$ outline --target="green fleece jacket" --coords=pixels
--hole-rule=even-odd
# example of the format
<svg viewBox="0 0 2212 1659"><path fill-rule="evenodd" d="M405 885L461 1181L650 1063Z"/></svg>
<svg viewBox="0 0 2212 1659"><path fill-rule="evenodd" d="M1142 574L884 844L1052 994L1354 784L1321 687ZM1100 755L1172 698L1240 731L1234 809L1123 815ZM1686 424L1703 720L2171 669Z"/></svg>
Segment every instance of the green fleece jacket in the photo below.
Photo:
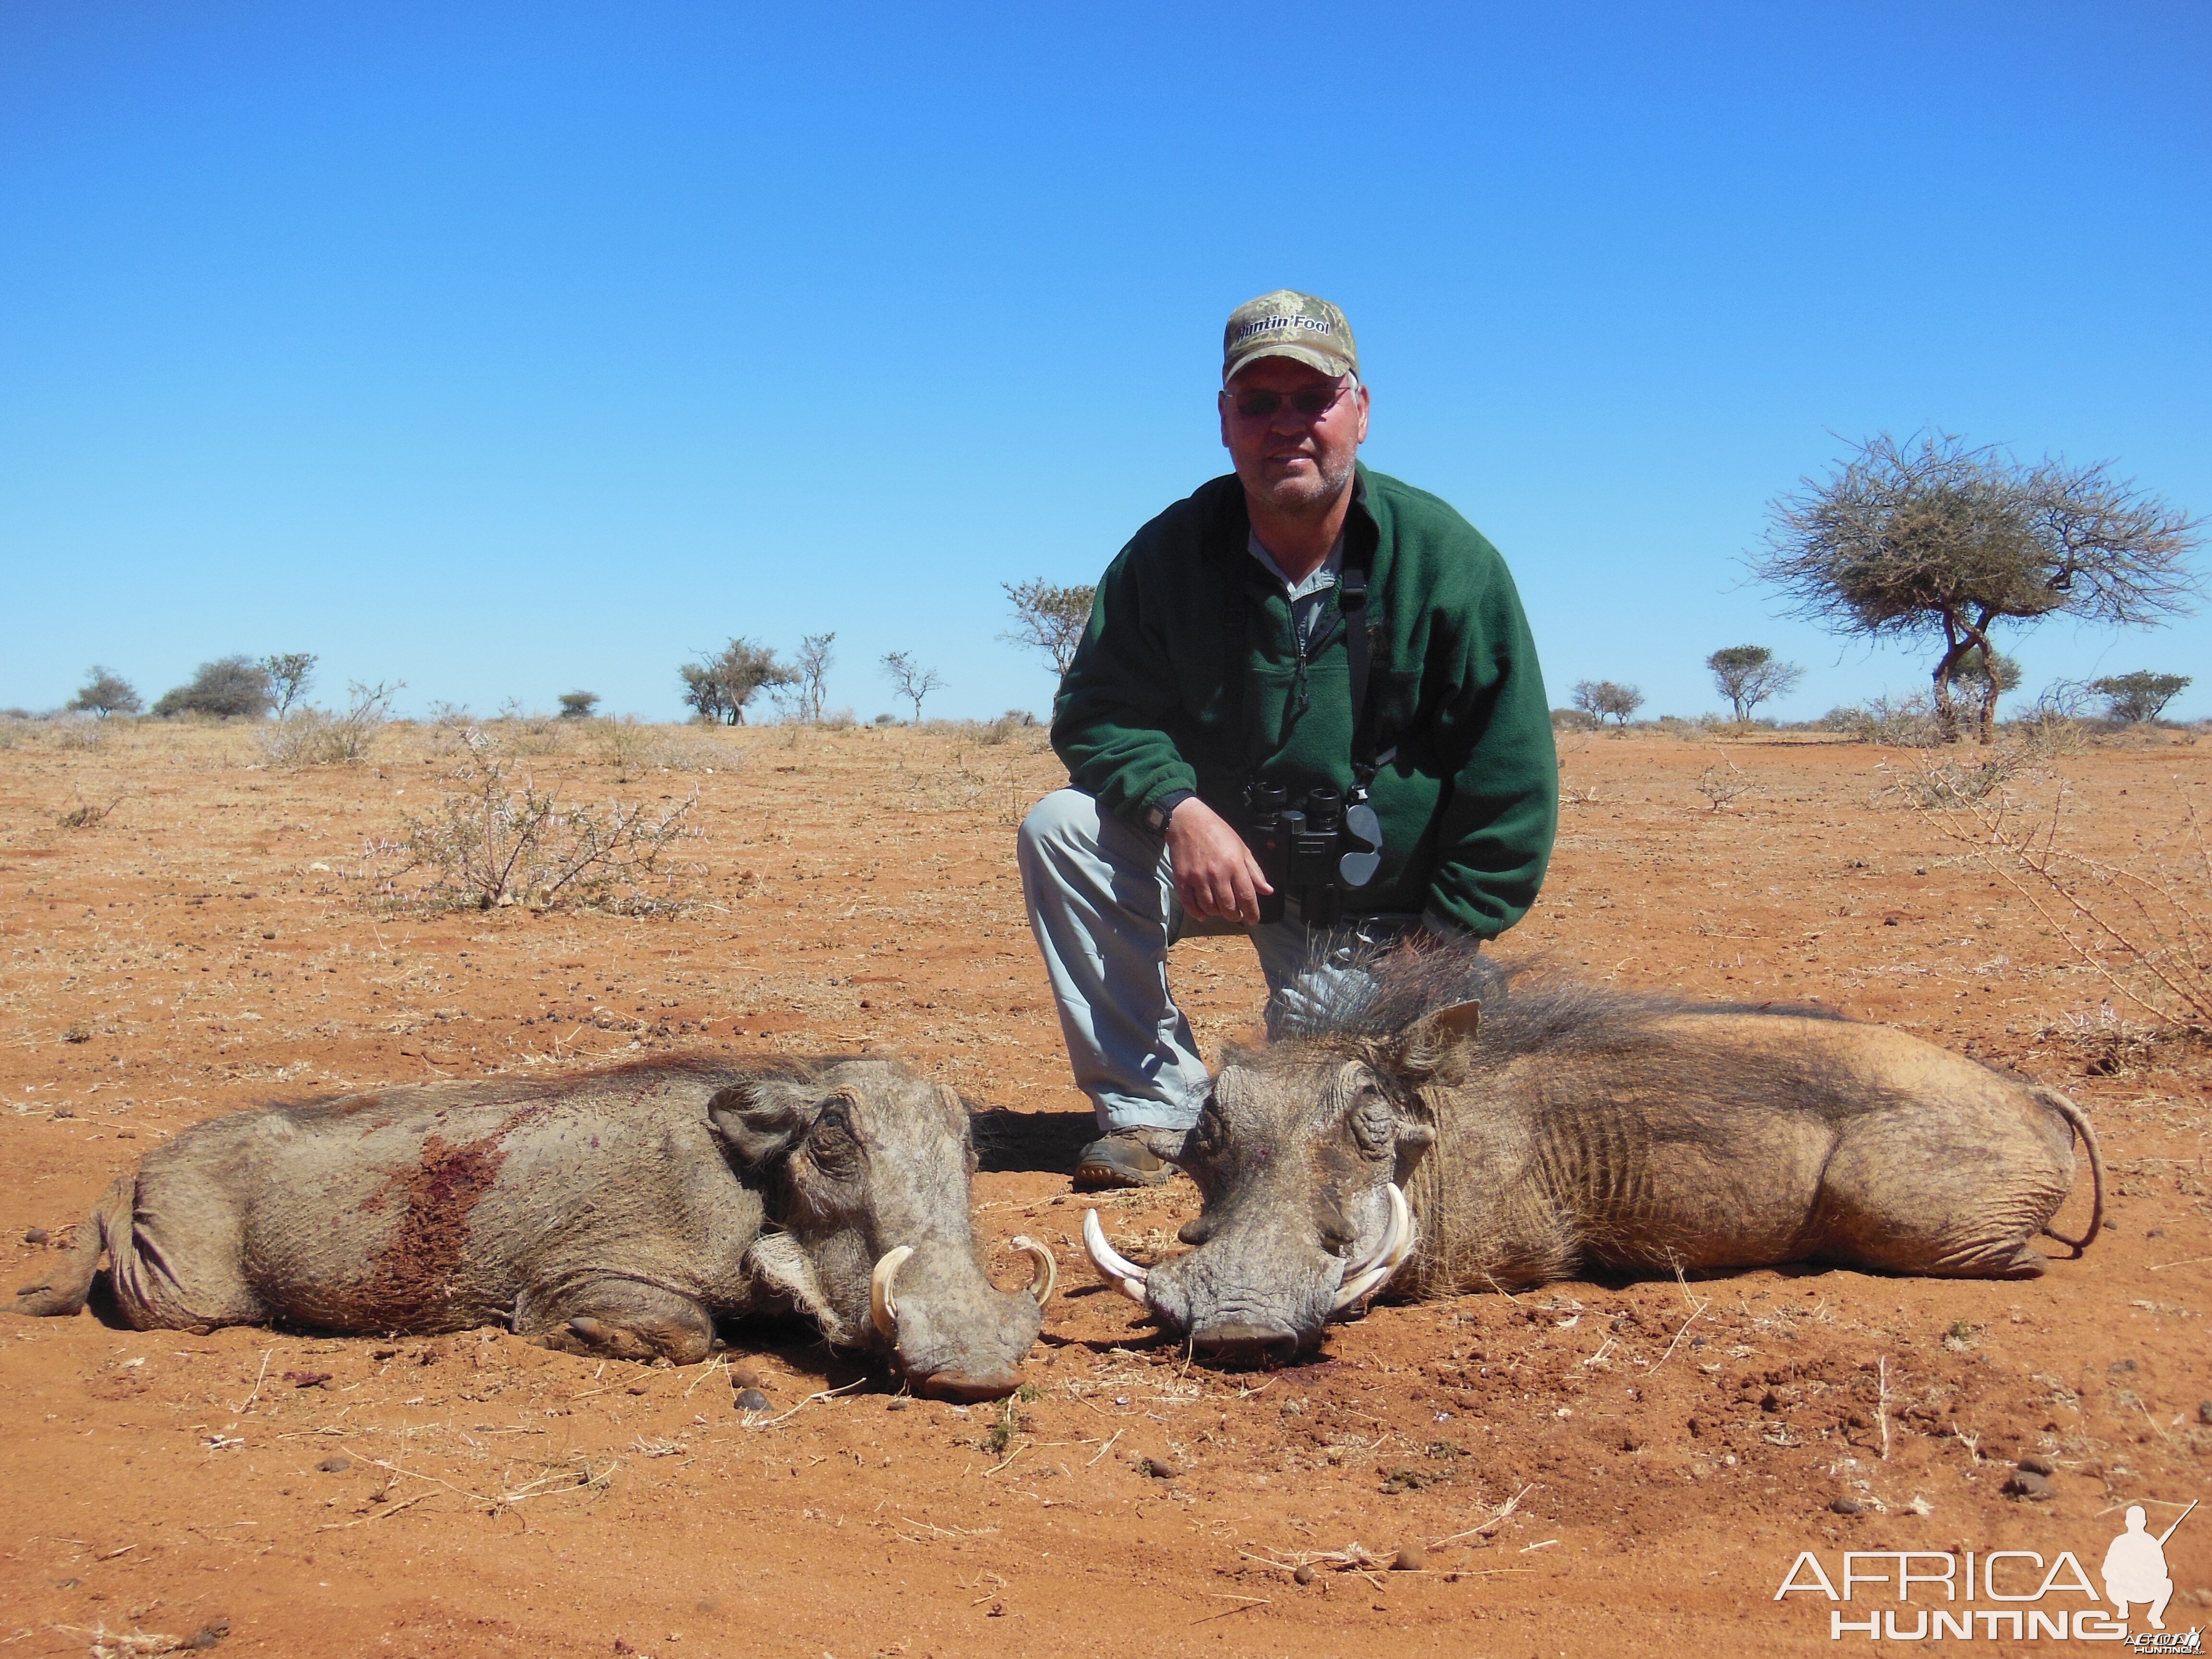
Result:
<svg viewBox="0 0 2212 1659"><path fill-rule="evenodd" d="M1347 896L1348 910L1421 912L1431 927L1494 938L1523 916L1541 885L1557 828L1557 764L1546 696L1534 644L1510 574L1492 544L1440 499L1363 467L1346 532L1346 563L1367 568L1376 753L1396 750L1370 787L1386 842L1375 881ZM1214 479L1143 526L1103 574L1085 636L1056 700L1052 738L1074 786L1139 830L1160 798L1188 790L1237 824L1248 780L1281 782L1296 796L1316 784L1351 787L1355 721L1343 620L1333 591L1302 673L1291 605L1279 583L1248 552L1249 524L1243 487L1233 475Z"/></svg>

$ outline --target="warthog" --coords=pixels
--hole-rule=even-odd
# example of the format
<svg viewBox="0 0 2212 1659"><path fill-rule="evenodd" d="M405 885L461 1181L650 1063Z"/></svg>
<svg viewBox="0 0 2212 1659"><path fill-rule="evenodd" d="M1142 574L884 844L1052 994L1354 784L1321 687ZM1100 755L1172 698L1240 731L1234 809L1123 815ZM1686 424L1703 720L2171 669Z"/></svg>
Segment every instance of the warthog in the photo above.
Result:
<svg viewBox="0 0 2212 1659"><path fill-rule="evenodd" d="M2030 1245L2069 1192L2077 1133L2090 1158L2096 1205L2077 1255L2101 1226L2104 1172L2094 1135L2064 1096L1888 1030L1802 1009L1706 1006L1606 993L1556 980L1516 985L1468 951L1444 950L1375 963L1370 993L1300 1035L1227 1058L1194 1129L1150 1137L1200 1186L1204 1207L1180 1236L1197 1249L1145 1270L1114 1253L1091 1212L1085 1241L1105 1277L1211 1357L1234 1361L1285 1357L1317 1337L1328 1319L1392 1281L1423 1297L1522 1286L1570 1274L1583 1261L1627 1271L1739 1267L1813 1260L1911 1274L2025 1278L2043 1273L2046 1258Z"/></svg>
<svg viewBox="0 0 2212 1659"><path fill-rule="evenodd" d="M955 1094L879 1059L834 1059L755 1066L714 1060L650 1061L553 1080L458 1081L377 1091L313 1104L241 1111L187 1129L115 1182L46 1280L18 1293L18 1312L72 1315L83 1307L104 1250L121 1317L141 1330L280 1322L340 1332L434 1333L495 1322L552 1346L626 1358L698 1361L714 1346L716 1316L795 1310L812 1317L828 1340L890 1357L918 1391L959 1400L997 1397L1018 1387L1015 1365L1036 1340L1055 1277L1050 1252L1024 1238L1036 1270L1028 1291L1000 1292L984 1277L967 1207L972 1160L966 1113Z"/></svg>

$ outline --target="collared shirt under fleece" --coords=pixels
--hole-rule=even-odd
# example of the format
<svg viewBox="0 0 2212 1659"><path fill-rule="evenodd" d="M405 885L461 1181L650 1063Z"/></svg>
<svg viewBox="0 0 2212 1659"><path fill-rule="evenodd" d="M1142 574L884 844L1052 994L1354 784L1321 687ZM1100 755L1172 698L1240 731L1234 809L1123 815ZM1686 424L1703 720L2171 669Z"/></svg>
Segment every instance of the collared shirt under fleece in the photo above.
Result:
<svg viewBox="0 0 2212 1659"><path fill-rule="evenodd" d="M1346 562L1367 569L1376 754L1395 751L1370 787L1386 842L1376 880L1346 896L1352 912L1419 912L1431 929L1494 938L1522 917L1539 891L1557 829L1557 763L1540 668L1511 577L1494 547L1443 501L1361 465L1346 530ZM1142 527L1101 577L1087 630L1056 700L1051 738L1074 785L1133 828L1143 829L1161 799L1194 792L1232 823L1242 822L1244 784L1257 778L1285 785L1295 797L1316 784L1351 787L1355 721L1339 587L1326 595L1327 619L1303 653L1285 586L1248 551L1251 529L1242 483L1232 475L1213 479Z"/></svg>

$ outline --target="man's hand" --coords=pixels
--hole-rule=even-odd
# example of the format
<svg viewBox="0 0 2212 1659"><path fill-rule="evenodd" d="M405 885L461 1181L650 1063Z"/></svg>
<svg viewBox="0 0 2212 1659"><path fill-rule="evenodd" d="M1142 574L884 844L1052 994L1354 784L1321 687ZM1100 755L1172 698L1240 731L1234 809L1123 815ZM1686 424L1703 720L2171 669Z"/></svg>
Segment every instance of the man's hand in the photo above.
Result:
<svg viewBox="0 0 2212 1659"><path fill-rule="evenodd" d="M1224 919L1254 926L1260 921L1259 898L1273 891L1240 836L1224 818L1195 796L1181 802L1170 816L1165 836L1176 893L1186 911L1195 919Z"/></svg>

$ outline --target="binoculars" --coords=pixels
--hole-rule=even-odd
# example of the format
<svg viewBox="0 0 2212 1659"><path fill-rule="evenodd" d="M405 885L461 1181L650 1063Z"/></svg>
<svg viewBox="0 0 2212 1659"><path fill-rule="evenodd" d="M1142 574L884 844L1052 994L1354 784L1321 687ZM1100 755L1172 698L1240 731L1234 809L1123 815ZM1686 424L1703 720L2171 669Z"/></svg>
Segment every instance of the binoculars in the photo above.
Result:
<svg viewBox="0 0 2212 1659"><path fill-rule="evenodd" d="M1309 788L1293 807L1288 789L1280 784L1256 782L1247 787L1242 836L1273 891L1259 900L1262 922L1281 920L1288 896L1297 896L1308 926L1333 926L1344 916L1346 894L1368 884L1379 867L1382 837L1378 817L1363 790L1355 790L1348 804L1344 793L1326 785Z"/></svg>

